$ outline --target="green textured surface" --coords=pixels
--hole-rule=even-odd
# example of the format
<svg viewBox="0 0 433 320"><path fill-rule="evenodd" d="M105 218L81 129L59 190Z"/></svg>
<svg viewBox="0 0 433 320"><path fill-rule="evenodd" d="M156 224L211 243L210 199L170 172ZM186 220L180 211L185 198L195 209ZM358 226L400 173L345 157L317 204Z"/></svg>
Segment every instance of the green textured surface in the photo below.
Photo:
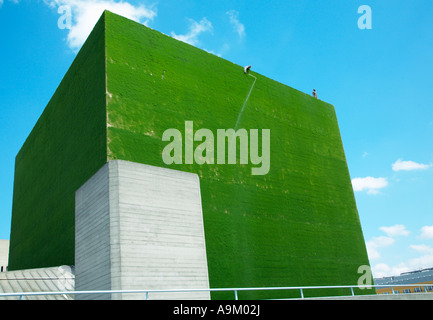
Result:
<svg viewBox="0 0 433 320"><path fill-rule="evenodd" d="M106 161L105 82L104 43L104 23L98 24L76 58L16 157L9 262L9 270L14 270L74 264L74 221L75 191L97 171Z"/></svg>
<svg viewBox="0 0 433 320"><path fill-rule="evenodd" d="M266 176L252 176L249 165L165 165L160 157L166 143L160 140L165 129L175 128L184 133L184 121L193 121L195 130L206 128L213 130L233 128L254 79L243 74L242 67L115 15L107 14L106 40L107 48L107 88L110 95L107 105L108 121L108 159L121 159L198 173L200 177L210 280L211 287L241 287L357 284L359 265L369 264L335 112L333 106L256 73L258 78L240 121L239 129L271 129L271 170ZM255 294L240 293L240 298L257 298ZM275 298L275 293L261 293L260 297ZM214 297L232 296L215 294Z"/></svg>
<svg viewBox="0 0 433 320"><path fill-rule="evenodd" d="M205 128L213 130L233 128L254 79L243 74L242 67L109 12L105 12L105 38L101 33L103 22L99 24L70 69L83 74L89 83L77 82L77 76L70 70L47 108L57 110L58 114L42 116L38 124L48 128L34 130L17 158L14 202L13 233L15 238L11 240L11 253L14 258L12 267L70 264L73 257L73 188L77 188L107 160L120 159L197 173L200 177L210 282L211 287L247 287L333 285L357 284L359 266L369 264L335 111L333 106L256 73L257 81L239 123L239 129L271 129L271 168L266 176L251 176L251 165L165 165L160 154L168 142L161 141L165 129L176 128L183 133L185 121L193 121L195 130ZM271 298L287 296L288 292L241 292L240 299ZM53 209L50 226L45 226L43 207ZM48 132L56 138L50 150L41 138ZM43 249L48 254L38 257L37 263L25 254ZM34 206L39 208L25 224L26 210ZM49 228L48 234L31 228L37 219L41 228ZM106 105L104 99L104 69L101 65L106 61ZM52 154L59 155L63 160L50 165ZM51 191L52 179L60 181L55 193ZM231 294L213 294L213 298L234 298ZM63 118L72 111L76 111L74 120ZM67 98L78 96L83 99L82 103ZM344 290L330 294L351 294ZM62 95L63 90L70 91L70 96ZM330 293L321 291L314 294L323 295ZM63 124L54 130L54 123ZM105 39L105 53L101 44ZM30 170L32 177L24 177ZM35 166L35 154L39 160ZM62 127L65 122L70 128Z"/></svg>

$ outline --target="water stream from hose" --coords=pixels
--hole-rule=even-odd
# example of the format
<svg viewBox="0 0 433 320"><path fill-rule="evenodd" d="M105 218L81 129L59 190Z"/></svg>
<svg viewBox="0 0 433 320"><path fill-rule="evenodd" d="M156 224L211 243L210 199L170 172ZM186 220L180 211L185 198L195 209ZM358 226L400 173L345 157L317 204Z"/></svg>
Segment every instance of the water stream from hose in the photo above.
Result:
<svg viewBox="0 0 433 320"><path fill-rule="evenodd" d="M244 102L241 110L238 116L236 124L234 130L236 131L239 124L239 122L244 111L246 104L249 99L255 84L257 79L258 78L253 75L249 74L248 75L254 78L254 81L246 98Z"/></svg>

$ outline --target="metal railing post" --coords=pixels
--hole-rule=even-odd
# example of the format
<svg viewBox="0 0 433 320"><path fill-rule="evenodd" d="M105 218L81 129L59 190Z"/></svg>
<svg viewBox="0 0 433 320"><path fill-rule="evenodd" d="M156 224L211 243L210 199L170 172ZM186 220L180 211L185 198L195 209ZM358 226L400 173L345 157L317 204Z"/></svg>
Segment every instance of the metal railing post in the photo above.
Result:
<svg viewBox="0 0 433 320"><path fill-rule="evenodd" d="M303 289L301 287L300 289L301 295L301 299L304 299Z"/></svg>
<svg viewBox="0 0 433 320"><path fill-rule="evenodd" d="M351 289L351 292L352 296L355 296L353 287L349 288Z"/></svg>
<svg viewBox="0 0 433 320"><path fill-rule="evenodd" d="M234 290L235 296L235 300L238 300L238 294L237 290Z"/></svg>

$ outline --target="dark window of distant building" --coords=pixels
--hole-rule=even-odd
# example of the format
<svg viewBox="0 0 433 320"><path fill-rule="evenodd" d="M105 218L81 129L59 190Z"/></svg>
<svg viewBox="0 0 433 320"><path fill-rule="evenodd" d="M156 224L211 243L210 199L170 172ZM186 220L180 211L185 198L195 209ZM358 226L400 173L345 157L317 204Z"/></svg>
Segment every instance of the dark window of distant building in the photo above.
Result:
<svg viewBox="0 0 433 320"><path fill-rule="evenodd" d="M417 293L422 292L422 288L415 288L414 291L415 292Z"/></svg>
<svg viewBox="0 0 433 320"><path fill-rule="evenodd" d="M411 293L410 289L405 289L404 288L403 293Z"/></svg>

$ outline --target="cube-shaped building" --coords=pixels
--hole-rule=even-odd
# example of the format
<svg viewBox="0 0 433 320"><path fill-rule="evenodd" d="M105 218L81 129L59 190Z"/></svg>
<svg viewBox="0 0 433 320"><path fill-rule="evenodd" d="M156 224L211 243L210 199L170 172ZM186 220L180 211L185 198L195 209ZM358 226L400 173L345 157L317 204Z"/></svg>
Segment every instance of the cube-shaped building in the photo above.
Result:
<svg viewBox="0 0 433 320"><path fill-rule="evenodd" d="M75 235L75 193L110 160L121 160L192 173L199 176L210 288L328 285L356 285L359 275L358 268L369 263L335 111L332 105L254 72L245 74L243 68L233 63L110 12L105 11L71 66L16 158L9 266L10 270L69 265L74 265ZM232 128L252 133L256 128L259 133L269 132L269 168L258 175L251 172L258 165L249 161L252 150L252 139L243 163L241 149L235 162L218 163L216 153L213 161L201 162L191 159L191 150L196 150L202 141L187 142L189 124L194 132L202 128L214 133L216 151L218 130ZM182 151L178 160L171 163L164 160L163 155L170 141L162 138L168 129L182 133ZM244 298L279 297L281 292L242 293ZM258 151L265 152L264 144L259 138ZM213 298L224 297L224 294L213 293Z"/></svg>

